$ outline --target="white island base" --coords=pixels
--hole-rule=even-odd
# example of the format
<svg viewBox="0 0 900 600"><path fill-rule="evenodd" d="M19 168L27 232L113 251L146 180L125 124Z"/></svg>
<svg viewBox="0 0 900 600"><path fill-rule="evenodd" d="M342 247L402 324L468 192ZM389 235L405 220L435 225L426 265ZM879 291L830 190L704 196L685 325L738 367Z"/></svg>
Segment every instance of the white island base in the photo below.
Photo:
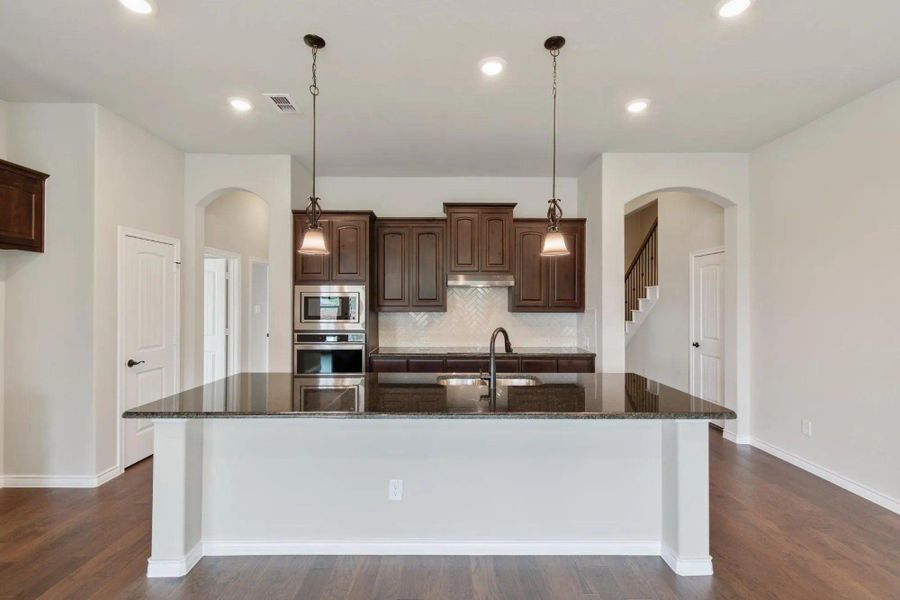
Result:
<svg viewBox="0 0 900 600"><path fill-rule="evenodd" d="M152 554L148 566L148 577L184 576L203 556L262 555L660 555L678 575L710 575L709 528L708 421L644 419L424 419L306 418L267 418L155 419L155 450L153 472ZM388 500L389 480L403 480L402 501Z"/></svg>

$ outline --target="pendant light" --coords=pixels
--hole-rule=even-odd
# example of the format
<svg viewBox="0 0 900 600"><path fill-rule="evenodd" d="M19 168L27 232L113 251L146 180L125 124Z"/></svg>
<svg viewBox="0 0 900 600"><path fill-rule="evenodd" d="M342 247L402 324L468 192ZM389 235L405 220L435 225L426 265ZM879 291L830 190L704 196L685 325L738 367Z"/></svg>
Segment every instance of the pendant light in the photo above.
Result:
<svg viewBox="0 0 900 600"><path fill-rule="evenodd" d="M329 251L326 244L324 233L319 221L322 212L319 205L320 199L316 195L316 102L319 91L317 84L317 66L316 62L318 50L326 46L324 39L316 35L310 34L304 36L304 42L311 48L312 56L312 82L309 88L312 99L313 134L312 139L312 191L306 211L308 221L299 252L304 255L328 255Z"/></svg>
<svg viewBox="0 0 900 600"><path fill-rule="evenodd" d="M549 205L547 216L548 220L548 226L540 255L544 257L563 256L570 254L563 235L559 230L559 223L563 215L559 200L556 196L557 142L557 58L566 40L560 36L552 36L545 41L544 46L549 52L552 58L553 66L552 92L553 104L553 125L552 198L548 201Z"/></svg>

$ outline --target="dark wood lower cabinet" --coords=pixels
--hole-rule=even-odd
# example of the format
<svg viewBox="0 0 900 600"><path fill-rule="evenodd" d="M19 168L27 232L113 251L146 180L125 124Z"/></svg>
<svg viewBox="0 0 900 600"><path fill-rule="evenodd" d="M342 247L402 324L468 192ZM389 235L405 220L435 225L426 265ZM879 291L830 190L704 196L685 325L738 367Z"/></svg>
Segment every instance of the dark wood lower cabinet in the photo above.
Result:
<svg viewBox="0 0 900 600"><path fill-rule="evenodd" d="M489 357L483 356L458 357L453 355L437 356L397 355L383 356L375 355L370 357L370 371L375 372L457 373L474 373L487 372L489 368ZM595 358L589 355L579 356L552 355L533 357L525 357L498 355L496 359L497 373L593 373L595 369Z"/></svg>
<svg viewBox="0 0 900 600"><path fill-rule="evenodd" d="M522 371L529 373L550 373L557 372L557 358L522 358Z"/></svg>
<svg viewBox="0 0 900 600"><path fill-rule="evenodd" d="M408 365L407 372L444 372L444 358L411 358L407 360Z"/></svg>

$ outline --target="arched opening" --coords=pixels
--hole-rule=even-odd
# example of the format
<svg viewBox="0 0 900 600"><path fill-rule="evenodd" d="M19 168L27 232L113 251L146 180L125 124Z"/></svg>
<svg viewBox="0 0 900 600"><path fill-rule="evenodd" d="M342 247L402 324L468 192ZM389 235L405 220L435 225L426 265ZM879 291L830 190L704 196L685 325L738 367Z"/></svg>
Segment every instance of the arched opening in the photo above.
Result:
<svg viewBox="0 0 900 600"><path fill-rule="evenodd" d="M202 265L201 307L200 320L202 331L202 368L204 384L243 371L267 371L269 360L269 277L270 209L268 203L255 193L242 189L230 188L217 191L205 197L198 207L198 234L202 235L198 250L198 264Z"/></svg>
<svg viewBox="0 0 900 600"><path fill-rule="evenodd" d="M624 246L625 214L629 211L651 202L662 194L679 193L690 195L722 208L724 259L724 266L722 270L722 333L723 337L721 365L723 376L723 403L738 413L738 419L724 422L726 439L745 443L749 434L750 410L748 389L749 373L748 354L749 350L748 295L747 283L748 271L748 209L738 186L735 201L708 189L695 186L671 185L649 185L642 188L639 177L619 182L614 180L610 185L616 206L610 209L613 217L603 224L603 236L620 247L608 253L618 259L605 264L602 294L604 306L599 333L604 337L602 347L604 366L607 370L626 369L625 299ZM669 360L685 365L684 352L667 354ZM688 380L674 386L690 391L690 367L688 367ZM688 366L693 340L682 340L688 347ZM690 257L683 257L683 270L688 268ZM690 317L681 317L689 322ZM655 179L649 175L645 179Z"/></svg>
<svg viewBox="0 0 900 600"><path fill-rule="evenodd" d="M679 190L662 190L633 199L625 205L624 231L625 253L625 369L719 404L725 404L725 318L726 314L725 289L726 280L725 209L709 195L683 189Z"/></svg>

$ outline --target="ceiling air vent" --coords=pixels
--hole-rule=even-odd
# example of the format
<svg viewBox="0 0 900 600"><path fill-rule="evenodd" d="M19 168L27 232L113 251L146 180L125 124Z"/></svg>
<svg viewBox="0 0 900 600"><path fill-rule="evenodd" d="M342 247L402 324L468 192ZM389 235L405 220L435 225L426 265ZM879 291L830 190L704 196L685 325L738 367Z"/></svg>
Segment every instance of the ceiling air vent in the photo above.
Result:
<svg viewBox="0 0 900 600"><path fill-rule="evenodd" d="M283 114L299 114L292 100L288 94L262 94L271 100L277 111Z"/></svg>

